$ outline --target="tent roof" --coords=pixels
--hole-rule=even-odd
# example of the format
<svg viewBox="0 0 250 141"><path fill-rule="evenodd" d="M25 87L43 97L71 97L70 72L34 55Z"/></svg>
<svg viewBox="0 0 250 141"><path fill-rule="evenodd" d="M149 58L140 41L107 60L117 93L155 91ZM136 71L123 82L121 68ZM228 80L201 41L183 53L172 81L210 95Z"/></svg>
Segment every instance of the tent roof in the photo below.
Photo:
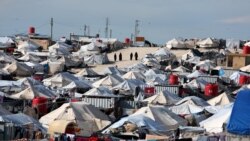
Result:
<svg viewBox="0 0 250 141"><path fill-rule="evenodd" d="M72 121L62 120L56 120L54 121L49 125L48 132L51 136L52 135L56 132L57 133L65 133L66 130L69 125L72 125L77 126L77 125L76 123Z"/></svg>
<svg viewBox="0 0 250 141"><path fill-rule="evenodd" d="M172 105L176 103L180 100L182 99L175 94L170 93L168 90L163 90L165 91L162 91L158 94L152 96L148 98L143 100L144 101L146 101L151 104L157 104L168 105Z"/></svg>
<svg viewBox="0 0 250 141"><path fill-rule="evenodd" d="M90 68L85 68L83 69L76 74L74 75L77 77L90 76L95 76L100 75L92 69Z"/></svg>
<svg viewBox="0 0 250 141"><path fill-rule="evenodd" d="M207 101L209 104L215 106L220 105L224 105L229 104L235 101L234 100L229 94L228 96L225 92Z"/></svg>
<svg viewBox="0 0 250 141"><path fill-rule="evenodd" d="M98 80L92 84L94 87L104 86L111 87L112 87L122 82L123 81L124 81L122 78L116 75L109 75L105 77L99 80Z"/></svg>

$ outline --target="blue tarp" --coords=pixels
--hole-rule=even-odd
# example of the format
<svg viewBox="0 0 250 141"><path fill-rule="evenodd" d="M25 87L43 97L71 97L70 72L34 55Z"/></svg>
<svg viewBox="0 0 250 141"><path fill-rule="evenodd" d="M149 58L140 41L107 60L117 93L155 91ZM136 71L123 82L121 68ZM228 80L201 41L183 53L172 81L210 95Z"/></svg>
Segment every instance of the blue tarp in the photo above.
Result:
<svg viewBox="0 0 250 141"><path fill-rule="evenodd" d="M247 90L242 90L238 92L237 97L237 98L234 104L229 122L227 128L228 132L235 134L242 135L250 135L250 89L245 89Z"/></svg>

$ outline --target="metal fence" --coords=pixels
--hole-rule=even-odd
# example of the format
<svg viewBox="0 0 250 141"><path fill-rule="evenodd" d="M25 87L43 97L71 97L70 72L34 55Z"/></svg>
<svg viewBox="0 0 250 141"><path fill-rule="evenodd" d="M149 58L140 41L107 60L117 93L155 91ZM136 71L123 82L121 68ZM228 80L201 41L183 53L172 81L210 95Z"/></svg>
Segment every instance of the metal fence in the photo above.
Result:
<svg viewBox="0 0 250 141"><path fill-rule="evenodd" d="M218 82L218 78L219 80L218 76L199 76L198 78L202 79L209 83L214 83Z"/></svg>
<svg viewBox="0 0 250 141"><path fill-rule="evenodd" d="M159 85L153 86L147 85L144 85L140 86L143 91L146 87L154 87L155 91L155 94L157 94L165 90L167 90L172 93L175 94L179 95L180 90L181 86L179 85L165 85L163 86Z"/></svg>
<svg viewBox="0 0 250 141"><path fill-rule="evenodd" d="M82 98L82 101L84 101L91 104L92 105L98 108L114 108L115 104L115 98L111 98L111 97L109 98L105 97L105 98L89 97L86 97Z"/></svg>

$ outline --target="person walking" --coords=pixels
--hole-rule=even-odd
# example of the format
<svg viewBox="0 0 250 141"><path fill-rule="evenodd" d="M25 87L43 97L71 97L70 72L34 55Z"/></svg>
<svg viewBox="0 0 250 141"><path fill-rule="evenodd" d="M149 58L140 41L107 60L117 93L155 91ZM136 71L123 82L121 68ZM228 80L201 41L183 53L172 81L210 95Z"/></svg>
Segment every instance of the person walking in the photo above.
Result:
<svg viewBox="0 0 250 141"><path fill-rule="evenodd" d="M119 61L122 61L122 54L120 52L119 57Z"/></svg>
<svg viewBox="0 0 250 141"><path fill-rule="evenodd" d="M117 59L117 56L115 52L114 57L114 61L118 60Z"/></svg>
<svg viewBox="0 0 250 141"><path fill-rule="evenodd" d="M133 60L133 53L131 52L130 56L130 60Z"/></svg>
<svg viewBox="0 0 250 141"><path fill-rule="evenodd" d="M135 60L138 60L138 54L139 53L135 52Z"/></svg>

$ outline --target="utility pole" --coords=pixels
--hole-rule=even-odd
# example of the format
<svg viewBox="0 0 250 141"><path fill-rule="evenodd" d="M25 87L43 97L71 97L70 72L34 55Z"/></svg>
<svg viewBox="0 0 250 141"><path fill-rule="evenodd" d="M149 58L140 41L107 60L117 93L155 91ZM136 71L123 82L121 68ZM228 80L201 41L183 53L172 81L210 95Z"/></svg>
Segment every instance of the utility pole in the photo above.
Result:
<svg viewBox="0 0 250 141"><path fill-rule="evenodd" d="M139 20L136 20L135 23L135 27L134 40L134 45L136 42L136 37L138 36L139 32Z"/></svg>
<svg viewBox="0 0 250 141"><path fill-rule="evenodd" d="M108 33L109 29L108 28L109 24L109 20L110 19L106 18L106 22L105 33L105 38L108 38Z"/></svg>
<svg viewBox="0 0 250 141"><path fill-rule="evenodd" d="M84 28L84 36L86 36L87 32L87 25L85 23Z"/></svg>
<svg viewBox="0 0 250 141"><path fill-rule="evenodd" d="M110 29L110 38L112 38L112 29Z"/></svg>
<svg viewBox="0 0 250 141"><path fill-rule="evenodd" d="M53 18L51 18L50 27L51 25L51 42L53 39Z"/></svg>
<svg viewBox="0 0 250 141"><path fill-rule="evenodd" d="M87 26L88 30L88 36L90 36L90 26Z"/></svg>

